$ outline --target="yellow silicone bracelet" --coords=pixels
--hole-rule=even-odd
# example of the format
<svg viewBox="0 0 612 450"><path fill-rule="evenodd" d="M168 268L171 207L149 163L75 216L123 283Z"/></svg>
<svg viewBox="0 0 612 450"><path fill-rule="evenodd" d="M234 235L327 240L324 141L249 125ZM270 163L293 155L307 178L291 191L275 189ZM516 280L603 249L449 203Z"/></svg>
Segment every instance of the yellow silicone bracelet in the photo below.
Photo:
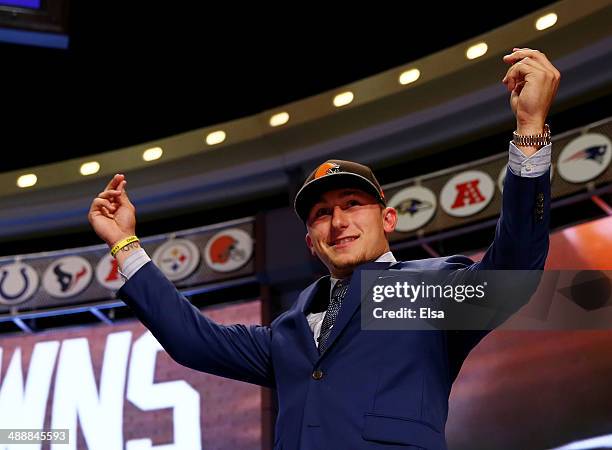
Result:
<svg viewBox="0 0 612 450"><path fill-rule="evenodd" d="M111 256L115 258L116 253L124 247L134 242L140 240L135 236L132 236L125 238L115 244L111 250Z"/></svg>

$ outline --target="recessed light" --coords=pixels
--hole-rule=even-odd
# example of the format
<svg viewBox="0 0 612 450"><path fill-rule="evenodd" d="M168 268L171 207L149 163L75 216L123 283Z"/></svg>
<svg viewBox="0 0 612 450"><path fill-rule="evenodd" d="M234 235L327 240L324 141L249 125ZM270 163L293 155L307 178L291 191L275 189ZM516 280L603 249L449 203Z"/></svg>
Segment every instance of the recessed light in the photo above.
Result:
<svg viewBox="0 0 612 450"><path fill-rule="evenodd" d="M148 149L144 151L142 156L143 160L149 162L149 161L153 161L158 159L162 157L163 151L161 147L154 147Z"/></svg>
<svg viewBox="0 0 612 450"><path fill-rule="evenodd" d="M399 79L399 83L403 85L406 85L415 82L420 76L420 72L418 69L414 68L405 71L400 74Z"/></svg>
<svg viewBox="0 0 612 450"><path fill-rule="evenodd" d="M488 48L487 44L484 42L480 42L468 48L466 52L466 57L471 60L475 59L482 56L487 52Z"/></svg>
<svg viewBox="0 0 612 450"><path fill-rule="evenodd" d="M85 176L94 174L98 172L100 168L100 164L96 161L92 161L84 163L83 163L80 168L80 173Z"/></svg>
<svg viewBox="0 0 612 450"><path fill-rule="evenodd" d="M209 133L206 138L206 140L207 144L212 146L221 143L225 140L226 136L225 132L221 130L220 130Z"/></svg>
<svg viewBox="0 0 612 450"><path fill-rule="evenodd" d="M556 24L558 18L557 14L553 13L550 13L545 15L538 18L535 25L536 29L540 31L551 27Z"/></svg>
<svg viewBox="0 0 612 450"><path fill-rule="evenodd" d="M17 186L21 188L31 187L37 183L37 177L35 174L29 173L31 174L25 174L20 176L17 180Z"/></svg>
<svg viewBox="0 0 612 450"><path fill-rule="evenodd" d="M288 113L286 112L281 112L276 114L275 114L270 118L269 122L270 126L275 127L283 125L287 123L290 117Z"/></svg>
<svg viewBox="0 0 612 450"><path fill-rule="evenodd" d="M333 103L336 107L341 107L349 104L353 101L354 97L354 95L351 91L347 91L336 95L334 98Z"/></svg>

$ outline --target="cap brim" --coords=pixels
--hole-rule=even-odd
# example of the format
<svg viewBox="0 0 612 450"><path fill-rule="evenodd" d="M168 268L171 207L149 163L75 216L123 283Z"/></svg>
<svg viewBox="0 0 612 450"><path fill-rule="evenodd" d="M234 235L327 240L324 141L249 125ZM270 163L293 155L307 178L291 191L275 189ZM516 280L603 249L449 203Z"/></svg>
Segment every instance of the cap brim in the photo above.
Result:
<svg viewBox="0 0 612 450"><path fill-rule="evenodd" d="M304 223L306 223L312 206L319 201L322 195L326 192L336 189L347 189L356 188L364 191L373 196L376 200L385 205L385 200L381 196L376 186L363 176L353 173L341 172L339 173L329 174L311 181L302 187L295 197L294 208L297 214Z"/></svg>

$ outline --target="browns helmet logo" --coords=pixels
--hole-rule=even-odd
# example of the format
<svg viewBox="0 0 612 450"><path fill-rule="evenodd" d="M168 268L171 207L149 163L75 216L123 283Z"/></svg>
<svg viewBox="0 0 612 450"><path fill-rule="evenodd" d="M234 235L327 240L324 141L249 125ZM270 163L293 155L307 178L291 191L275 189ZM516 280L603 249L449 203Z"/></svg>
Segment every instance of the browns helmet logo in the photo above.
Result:
<svg viewBox="0 0 612 450"><path fill-rule="evenodd" d="M212 262L219 264L223 264L229 261L230 259L237 260L244 258L244 252L237 247L238 241L232 237L227 235L222 235L215 240L211 246L210 251L210 257Z"/></svg>
<svg viewBox="0 0 612 450"><path fill-rule="evenodd" d="M253 253L253 240L250 235L244 230L237 228L232 228L220 231L211 237L205 246L204 255L208 266L213 270L219 272L231 272L239 269L247 264Z"/></svg>
<svg viewBox="0 0 612 450"><path fill-rule="evenodd" d="M338 164L334 163L327 162L322 164L317 168L313 179L317 179L326 175L327 175L340 172L340 167Z"/></svg>

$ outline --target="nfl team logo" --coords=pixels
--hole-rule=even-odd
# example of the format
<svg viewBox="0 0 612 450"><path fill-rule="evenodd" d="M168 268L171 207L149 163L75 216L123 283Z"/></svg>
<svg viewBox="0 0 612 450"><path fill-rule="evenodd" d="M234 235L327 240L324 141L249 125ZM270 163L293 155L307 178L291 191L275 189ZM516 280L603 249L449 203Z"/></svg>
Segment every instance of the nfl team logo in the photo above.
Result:
<svg viewBox="0 0 612 450"><path fill-rule="evenodd" d="M200 262L200 253L198 247L191 241L187 239L173 239L166 242L156 249L152 258L157 267L166 275L169 280L174 281L182 280L193 274Z"/></svg>
<svg viewBox="0 0 612 450"><path fill-rule="evenodd" d="M451 178L445 185L440 194L440 203L443 210L448 214L455 217L466 217L477 213L483 210L492 200L494 193L494 183L490 176L484 172L476 170L470 170L458 174Z"/></svg>
<svg viewBox="0 0 612 450"><path fill-rule="evenodd" d="M612 144L609 138L601 134L591 133L580 136L569 143L561 152L558 159L558 171L560 176L567 181L573 183L582 183L593 180L603 173L608 167L612 158Z"/></svg>
<svg viewBox="0 0 612 450"><path fill-rule="evenodd" d="M212 236L206 245L204 254L207 263L214 271L221 272L229 272L237 270L244 266L251 258L253 251L253 241L250 235L241 229L234 228L221 231Z"/></svg>
<svg viewBox="0 0 612 450"><path fill-rule="evenodd" d="M120 274L117 260L108 253L107 253L99 261L96 267L96 278L99 284L108 289L114 291L119 289L124 284Z"/></svg>
<svg viewBox="0 0 612 450"><path fill-rule="evenodd" d="M43 276L43 288L52 296L58 298L65 298L74 296L83 292L89 285L93 278L93 271L89 262L85 259L79 256L66 256L54 262L48 267Z"/></svg>
<svg viewBox="0 0 612 450"><path fill-rule="evenodd" d="M30 299L38 289L39 283L39 276L35 269L28 265L23 263L18 262L0 267L0 303L11 306L23 303Z"/></svg>
<svg viewBox="0 0 612 450"><path fill-rule="evenodd" d="M434 215L437 205L436 195L430 190L421 186L412 186L403 189L394 194L387 205L394 208L398 211L398 221L396 227L396 231L405 232L413 231L422 227L429 222Z"/></svg>
<svg viewBox="0 0 612 450"><path fill-rule="evenodd" d="M313 179L317 179L323 176L335 173L339 173L340 171L340 167L337 163L333 163L328 162L321 164L317 169Z"/></svg>

